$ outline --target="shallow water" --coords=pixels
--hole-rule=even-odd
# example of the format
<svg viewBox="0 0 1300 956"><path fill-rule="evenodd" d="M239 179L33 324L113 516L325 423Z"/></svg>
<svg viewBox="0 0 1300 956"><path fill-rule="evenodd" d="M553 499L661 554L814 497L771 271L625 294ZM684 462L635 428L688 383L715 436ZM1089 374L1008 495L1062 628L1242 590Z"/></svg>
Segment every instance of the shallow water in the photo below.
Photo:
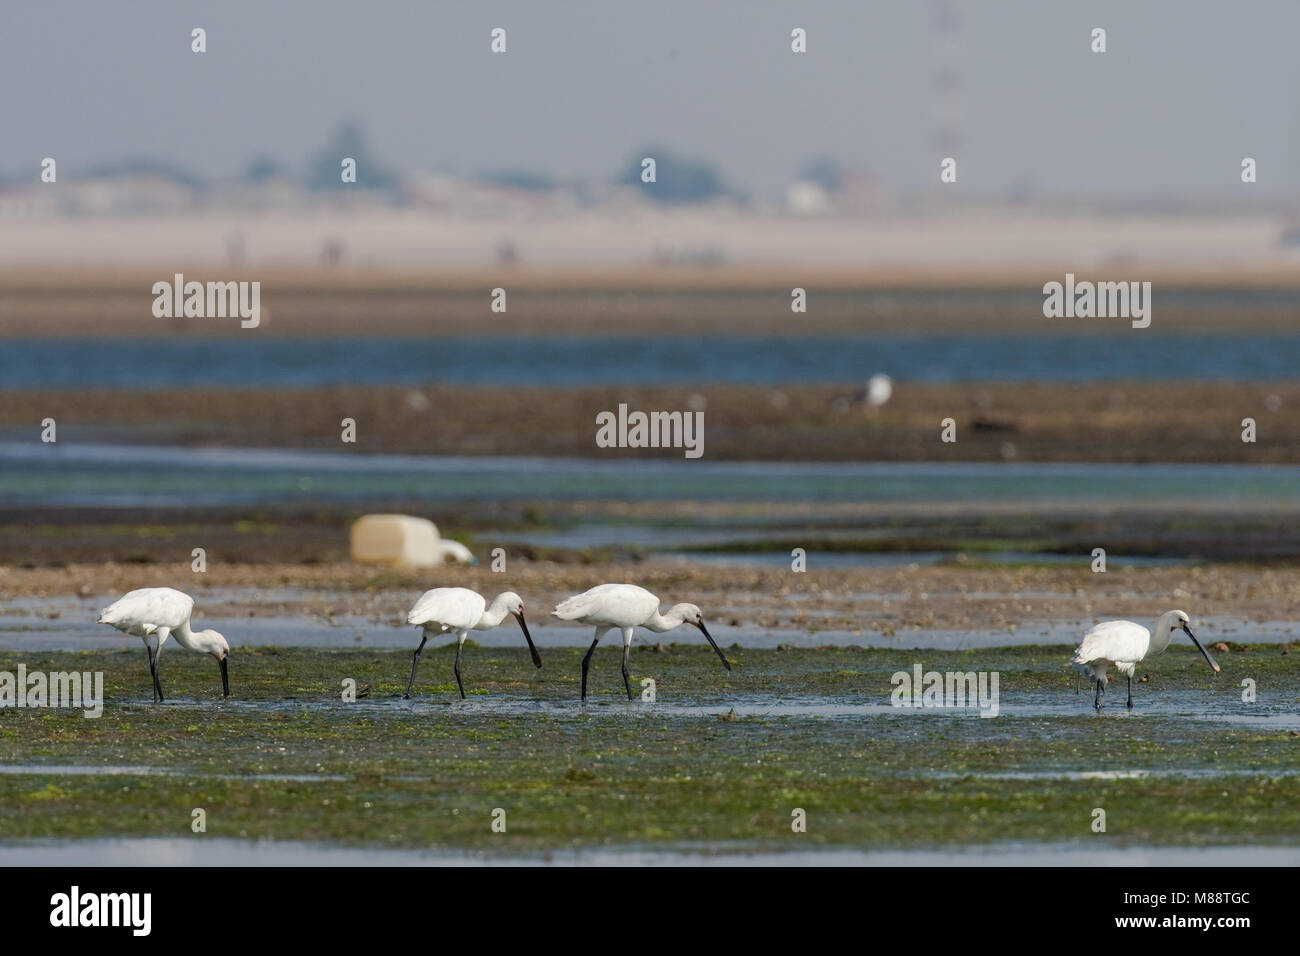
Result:
<svg viewBox="0 0 1300 956"><path fill-rule="evenodd" d="M549 459L497 457L469 458L298 451L95 444L67 431L68 440L49 445L32 440L0 441L0 505L127 507L201 506L394 500L430 502L513 501L711 501L775 503L767 519L780 522L783 502L1072 502L1224 504L1238 502L1291 504L1300 497L1300 466L1287 465L916 462L829 463L726 462L678 459Z"/></svg>
<svg viewBox="0 0 1300 956"><path fill-rule="evenodd" d="M777 337L711 336L705 349L696 337L589 336L285 339L258 335L210 338L169 336L149 339L37 339L9 341L0 353L0 388L304 387L337 384L382 385L463 384L509 386L566 386L718 383L811 384L858 382L879 371L900 380L917 382L1167 380L1285 380L1300 363L1300 335L1266 333L1130 335L1125 322L1121 349L1114 335L796 335ZM1295 290L1275 290L1273 299L1300 306ZM1021 299L1027 309L1041 310L1041 298ZM1204 306L1207 296L1202 290L1193 301ZM974 291L967 300L986 298ZM492 362L479 360L490 351Z"/></svg>
<svg viewBox="0 0 1300 956"><path fill-rule="evenodd" d="M1126 846L1112 843L1102 834L1091 844L994 844L986 846L929 850L823 850L758 852L723 848L708 851L688 846L677 849L608 848L531 854L500 854L349 847L305 843L242 840L223 838L143 838L39 841L0 844L0 866L431 866L539 865L544 866L828 866L1294 866L1300 863L1300 847L1248 846L1196 847Z"/></svg>
<svg viewBox="0 0 1300 956"><path fill-rule="evenodd" d="M1075 645L1091 623L1074 619L1030 622L1004 629L930 630L902 631L891 636L869 631L712 626L713 637L725 648L735 644L745 648L768 649L784 644L794 647L850 646L904 650L960 650L1031 645ZM413 649L418 640L415 629L365 617L335 616L332 623L317 618L264 616L232 618L204 616L201 625L219 630L233 647L260 646L336 648L360 647ZM24 599L8 603L11 611L53 607L61 614L57 620L33 613L0 613L0 651L82 650L141 646L141 640L94 623L100 609L117 598L105 596L92 598ZM1226 640L1247 644L1286 643L1298 639L1300 621L1256 621L1225 617L1199 619L1196 630L1209 643ZM542 619L529 621L530 631L538 647L586 647L591 643L591 627L562 625ZM662 643L706 644L701 633L683 628L663 635L636 631L634 647ZM474 642L488 648L522 646L522 637L514 627L475 633ZM718 608L714 617L745 616L743 607ZM454 643L454 638L432 640L430 648ZM618 635L608 635L602 645L617 646Z"/></svg>
<svg viewBox="0 0 1300 956"><path fill-rule="evenodd" d="M858 552L816 553L808 558L809 567L854 567L897 568L912 565L930 565L954 559L959 552ZM676 558L716 565L789 567L791 560L789 551L737 553L700 551L680 552L668 551L660 552L659 557ZM1035 552L998 551L978 553L979 562L993 564L1079 564L1079 555ZM1169 567L1194 564L1189 560L1176 558L1135 556L1108 561L1112 570L1141 567Z"/></svg>
<svg viewBox="0 0 1300 956"><path fill-rule="evenodd" d="M938 778L951 779L973 778L995 780L1103 780L1184 779L1212 779L1226 776L1239 777L1262 777L1271 778L1300 776L1300 768L1260 770L1243 769L1221 770L1213 768L1164 768L1154 769L1082 771L1057 771L1053 770L1031 771L972 772L955 773L937 772L928 775Z"/></svg>
<svg viewBox="0 0 1300 956"><path fill-rule="evenodd" d="M179 776L190 778L198 776L219 779L289 782L344 781L351 779L345 775L252 773L226 774L200 773L190 769L178 769L165 767L109 765L18 764L14 765L0 765L0 774L11 775L37 776Z"/></svg>
<svg viewBox="0 0 1300 956"><path fill-rule="evenodd" d="M732 719L846 721L967 721L996 734L1008 725L1027 720L1174 722L1181 726L1230 724L1277 732L1300 731L1300 712L1294 709L1294 697L1263 691L1254 704L1243 703L1236 685L1179 691L1152 691L1142 686L1134 687L1134 709L1127 709L1121 685L1114 684L1100 714L1093 709L1091 690L1017 692L1013 678L1001 679L997 709L988 716L975 704L965 707L895 707L887 692L835 697L733 693L704 699L666 695L654 702L603 694L582 702L577 694L561 699L497 694L472 694L464 701L452 693L418 693L409 701L397 695L367 696L350 703L337 699L303 699L247 700L170 696L165 703L155 704L149 694L105 700L105 707L161 708L214 713L225 711L267 714L335 713L374 718L414 716L453 720L462 717L514 717L536 715L559 719L638 720L728 720ZM1036 732L1050 732L1040 724ZM142 690L149 686L146 672Z"/></svg>
<svg viewBox="0 0 1300 956"><path fill-rule="evenodd" d="M662 558L725 565L790 567L790 547L773 547L773 539L794 541L812 536L821 541L849 541L856 545L864 539L881 536L879 532L855 527L845 528L823 522L782 522L779 505L759 519L743 523L738 519L711 522L695 521L684 527L616 520L598 523L580 523L557 530L508 531L490 534L494 543L578 550L627 547L631 543ZM816 551L807 556L810 567L901 567L913 564L928 565L957 557L958 551ZM1080 555L1009 551L982 551L977 554L981 563L1079 563ZM1113 571L1129 567L1168 566L1190 563L1184 559L1163 557L1109 555L1108 562ZM723 550L724 546L768 541L773 550L751 551ZM910 529L894 527L890 536L906 536Z"/></svg>

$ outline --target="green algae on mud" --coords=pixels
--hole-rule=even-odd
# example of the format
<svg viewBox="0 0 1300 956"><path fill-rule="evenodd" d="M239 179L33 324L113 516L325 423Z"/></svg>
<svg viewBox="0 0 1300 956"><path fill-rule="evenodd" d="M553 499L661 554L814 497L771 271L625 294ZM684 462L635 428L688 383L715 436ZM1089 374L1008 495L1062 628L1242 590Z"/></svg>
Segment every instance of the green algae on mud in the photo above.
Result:
<svg viewBox="0 0 1300 956"><path fill-rule="evenodd" d="M572 764L526 779L498 779L466 773L441 782L362 775L349 782L288 783L140 778L125 785L121 778L90 778L57 784L0 779L0 839L130 836L189 836L192 807L207 810L207 834L218 837L484 850L511 853L600 846L714 844L769 850L840 846L865 848L954 846L1012 841L1125 845L1182 845L1293 844L1300 824L1300 786L1295 779L1248 780L1058 781L1029 784L967 779L949 781L870 779L824 773L811 780L791 771L757 773L738 786L732 765L693 772L623 772L596 762ZM1093 807L1109 807L1107 835L1090 833ZM791 834L791 809L804 808L810 825L807 833ZM491 833L493 810L506 810L507 833Z"/></svg>
<svg viewBox="0 0 1300 956"><path fill-rule="evenodd" d="M1034 645L954 651L933 649L837 647L757 649L723 645L734 670L725 672L707 645L657 643L632 646L631 669L634 683L644 677L654 678L659 700L721 701L737 694L889 697L892 674L921 663L926 670L999 671L1002 692L1075 690L1076 678L1067 665L1072 647ZM236 700L340 700L343 680L353 679L360 698L402 694L410 674L411 652L387 649L311 649L268 646L234 648L229 661L232 694ZM526 694L545 700L571 700L578 696L582 647L543 647L544 667L534 669L522 647L484 647L469 639L465 645L462 669L467 695ZM1214 676L1193 648L1176 644L1138 669L1152 678L1140 687L1233 689L1244 676L1262 685L1275 678L1279 691L1290 678L1294 699L1300 699L1300 655L1293 655L1294 644L1235 644L1220 660L1224 673ZM29 671L103 671L105 700L141 700L149 695L149 678L143 648L117 650L26 653L0 650L0 670L13 670L21 661ZM177 650L163 654L161 673L166 693L184 699L217 699L220 686L217 667L208 657ZM416 697L454 697L453 644L425 647L416 686ZM624 697L619 662L621 651L616 642L598 647L592 662L589 692L592 697Z"/></svg>
<svg viewBox="0 0 1300 956"><path fill-rule="evenodd" d="M0 773L0 838L190 835L191 811L203 807L211 836L530 852L597 845L727 843L774 850L807 846L910 847L1021 841L1197 845L1300 841L1300 739L1283 729L1217 722L1194 713L1141 716L1142 696L1178 690L1197 700L1238 696L1242 676L1294 707L1300 658L1271 645L1220 655L1225 672L1214 678L1191 649L1176 647L1150 663L1151 681L1136 690L1139 719L1096 717L1064 668L1065 647L1025 647L959 652L842 649L728 650L737 668L727 676L707 647L675 645L633 653L632 675L655 677L660 706L624 701L616 648L601 649L592 667L592 703L583 709L576 700L581 649L548 649L542 671L532 669L525 648L466 648L466 690L487 692L461 704L449 682L451 649L426 650L414 709L400 699L411 658L405 651L240 649L231 657L233 700L220 701L216 669L205 657L176 653L164 661L164 687L181 702L152 706L143 654L118 651L0 655L0 670L102 670L107 698L103 716L92 721L66 710L0 709L0 762L19 772ZM928 670L998 670L1003 700L1059 694L1079 711L1030 716L912 718L891 708L836 717L756 715L724 720L699 708L671 710L672 702L726 709L731 700L889 703L890 674L919 662ZM1146 779L1076 779L1066 772L1164 770ZM808 813L808 833L792 834L789 815L796 806ZM60 773L68 764L124 770L110 775ZM1095 806L1108 809L1108 834L1089 830ZM507 834L491 832L491 813L506 809ZM358 704L340 699L346 678L357 681Z"/></svg>

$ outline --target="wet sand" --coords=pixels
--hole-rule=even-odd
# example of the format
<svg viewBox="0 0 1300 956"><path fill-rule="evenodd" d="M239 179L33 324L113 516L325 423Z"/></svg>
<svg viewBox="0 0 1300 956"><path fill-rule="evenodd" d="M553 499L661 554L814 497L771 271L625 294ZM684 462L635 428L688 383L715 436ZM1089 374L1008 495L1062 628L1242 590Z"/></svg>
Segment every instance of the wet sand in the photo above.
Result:
<svg viewBox="0 0 1300 956"><path fill-rule="evenodd" d="M1001 567L923 566L821 569L799 574L787 569L665 562L589 566L513 561L504 575L481 568L448 568L435 571L381 571L344 562L321 565L214 565L203 576L178 567L169 575L156 568L110 563L34 569L0 567L0 624L38 618L44 626L83 634L96 632L91 604L134 588L167 584L193 594L204 616L230 620L288 616L346 629L356 618L380 627L404 628L404 613L421 591L433 586L465 586L489 593L511 588L524 596L532 627L556 627L547 614L560 599L605 581L634 581L656 592L665 602L688 601L702 606L723 644L729 629L788 630L815 638L817 631L836 632L837 644L860 634L864 643L943 631L1015 633L1017 629L1062 621L1049 631L1063 644L1098 619L1127 618L1146 623L1169 607L1185 608L1195 620L1219 618L1243 622L1230 636L1217 628L1205 632L1208 638L1250 643L1250 623L1300 621L1300 592L1293 569L1230 565L1184 568L1144 568L1093 574L1083 561L1078 567ZM1284 628L1269 639L1286 638Z"/></svg>
<svg viewBox="0 0 1300 956"><path fill-rule="evenodd" d="M752 386L543 388L439 387L339 387L288 389L26 390L0 393L0 437L38 441L40 421L55 417L61 439L192 446L265 447L460 456L520 455L592 458L682 458L681 449L597 448L596 415L625 403L632 409L703 409L706 460L832 461L1047 461L1300 463L1300 386L1295 383L1197 383L1185 385L1126 382L1097 384L942 385L901 383L885 408L867 411L854 399L855 386L758 387ZM339 422L346 416L358 422L356 445L341 444ZM956 442L941 442L941 421L949 417L956 422ZM1257 441L1242 442L1242 419L1257 422Z"/></svg>
<svg viewBox="0 0 1300 956"><path fill-rule="evenodd" d="M948 263L870 268L780 263L706 269L654 268L468 268L438 271L207 268L190 271L189 279L244 278L261 282L262 324L253 331L224 319L162 319L152 316L152 285L186 269L173 259L165 269L0 270L0 338L151 337L162 335L311 337L348 336L440 337L462 335L644 335L665 336L829 334L942 334L1053 333L1117 335L1112 322L1048 320L1042 314L1042 286L1073 270L1079 281L1119 279L1115 269L1012 265L961 266ZM1294 267L1162 267L1148 263L1139 276L1152 283L1156 312L1150 332L1293 332L1295 306L1266 300L1270 292L1291 296L1299 283ZM807 290L808 311L791 312L791 289ZM491 289L507 290L507 312L491 312ZM1136 277L1127 265L1118 269L1123 278Z"/></svg>

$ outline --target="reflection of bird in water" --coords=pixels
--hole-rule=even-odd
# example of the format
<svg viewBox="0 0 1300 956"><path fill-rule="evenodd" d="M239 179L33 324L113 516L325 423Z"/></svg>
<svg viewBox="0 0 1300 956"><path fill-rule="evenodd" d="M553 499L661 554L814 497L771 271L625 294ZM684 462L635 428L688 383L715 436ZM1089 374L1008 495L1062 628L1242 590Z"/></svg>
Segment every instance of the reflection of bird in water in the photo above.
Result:
<svg viewBox="0 0 1300 956"><path fill-rule="evenodd" d="M870 377L864 387L849 395L839 396L832 401L832 410L839 412L849 411L853 409L874 410L886 404L892 396L892 379L887 375L878 373Z"/></svg>

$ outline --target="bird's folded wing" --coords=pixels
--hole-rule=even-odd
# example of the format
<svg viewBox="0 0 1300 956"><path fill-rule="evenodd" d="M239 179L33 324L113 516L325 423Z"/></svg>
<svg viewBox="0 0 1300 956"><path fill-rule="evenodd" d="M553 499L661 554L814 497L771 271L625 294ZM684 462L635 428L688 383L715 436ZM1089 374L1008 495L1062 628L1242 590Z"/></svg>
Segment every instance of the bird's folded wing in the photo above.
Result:
<svg viewBox="0 0 1300 956"><path fill-rule="evenodd" d="M1099 624L1086 633L1073 658L1073 663L1084 663L1097 660L1126 661L1141 660L1149 644L1149 631L1140 625L1127 621L1111 621Z"/></svg>
<svg viewBox="0 0 1300 956"><path fill-rule="evenodd" d="M483 614L486 604L482 596L467 588L437 588L425 592L415 603L408 615L408 623L417 625L434 622L454 628L470 628L479 621Z"/></svg>
<svg viewBox="0 0 1300 956"><path fill-rule="evenodd" d="M554 616L564 620L576 620L587 616L596 604L596 598L589 592L567 598L560 602L553 611Z"/></svg>
<svg viewBox="0 0 1300 956"><path fill-rule="evenodd" d="M102 622L112 624L136 624L145 626L176 628L192 616L194 600L187 594L170 588L146 588L132 591L103 611L100 618Z"/></svg>

